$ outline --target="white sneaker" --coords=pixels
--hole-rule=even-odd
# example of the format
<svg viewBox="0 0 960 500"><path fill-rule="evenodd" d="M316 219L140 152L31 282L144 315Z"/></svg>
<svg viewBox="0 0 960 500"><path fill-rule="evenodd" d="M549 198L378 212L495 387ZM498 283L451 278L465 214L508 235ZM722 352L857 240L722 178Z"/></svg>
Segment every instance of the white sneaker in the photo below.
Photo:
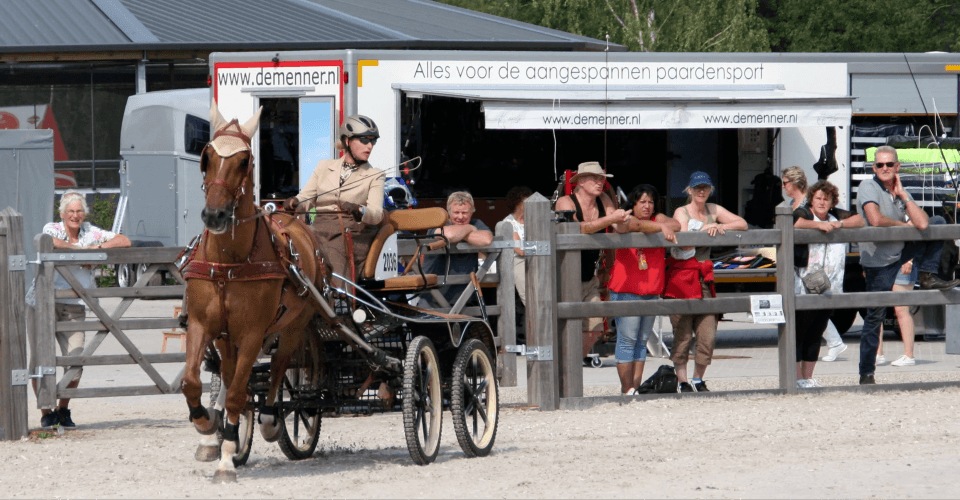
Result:
<svg viewBox="0 0 960 500"><path fill-rule="evenodd" d="M905 355L901 355L898 359L892 362L891 365L900 367L907 366L913 366L917 363L914 358L908 357Z"/></svg>
<svg viewBox="0 0 960 500"><path fill-rule="evenodd" d="M823 387L819 382L817 379L813 378L809 379L808 378L809 387L807 388L819 388Z"/></svg>
<svg viewBox="0 0 960 500"><path fill-rule="evenodd" d="M884 355L881 354L876 356L876 363L875 361L876 366L878 366L883 365L887 363L887 361Z"/></svg>
<svg viewBox="0 0 960 500"><path fill-rule="evenodd" d="M798 389L808 389L813 387L811 384L811 380L809 379L797 379L796 384Z"/></svg>
<svg viewBox="0 0 960 500"><path fill-rule="evenodd" d="M836 360L838 356L842 353L847 349L847 345L844 343L835 346L829 347L827 355L821 358L822 361L831 362Z"/></svg>

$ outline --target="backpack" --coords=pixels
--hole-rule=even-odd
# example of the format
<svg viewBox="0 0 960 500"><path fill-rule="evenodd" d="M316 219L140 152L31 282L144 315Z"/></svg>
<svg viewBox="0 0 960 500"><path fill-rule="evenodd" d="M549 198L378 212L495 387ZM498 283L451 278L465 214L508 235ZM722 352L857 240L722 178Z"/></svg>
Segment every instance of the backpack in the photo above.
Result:
<svg viewBox="0 0 960 500"><path fill-rule="evenodd" d="M676 393L678 389L678 380L674 368L669 365L663 365L658 368L656 372L652 375L637 388L637 393Z"/></svg>

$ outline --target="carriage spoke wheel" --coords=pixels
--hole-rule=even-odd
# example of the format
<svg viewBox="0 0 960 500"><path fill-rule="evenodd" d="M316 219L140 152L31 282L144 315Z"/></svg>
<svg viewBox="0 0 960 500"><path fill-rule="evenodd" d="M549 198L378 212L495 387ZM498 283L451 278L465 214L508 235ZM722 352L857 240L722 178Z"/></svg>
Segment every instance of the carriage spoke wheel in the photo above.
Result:
<svg viewBox="0 0 960 500"><path fill-rule="evenodd" d="M426 465L434 461L438 453L441 433L442 415L442 396L438 356L433 344L427 337L419 336L413 339L408 346L404 367L402 398L403 423L408 450L414 462L419 465Z"/></svg>
<svg viewBox="0 0 960 500"><path fill-rule="evenodd" d="M498 387L495 374L489 353L483 343L477 339L470 339L461 345L453 365L451 396L451 411L456 435L459 443L467 457L487 456L490 452L495 440L498 423L499 406Z"/></svg>
<svg viewBox="0 0 960 500"><path fill-rule="evenodd" d="M279 393L278 401L279 417L283 420L279 445L283 453L291 460L302 460L312 456L318 443L321 426L321 413L317 405L316 395L320 386L321 366L321 356L318 342L312 335L308 335L303 347L292 359L290 367L286 371Z"/></svg>

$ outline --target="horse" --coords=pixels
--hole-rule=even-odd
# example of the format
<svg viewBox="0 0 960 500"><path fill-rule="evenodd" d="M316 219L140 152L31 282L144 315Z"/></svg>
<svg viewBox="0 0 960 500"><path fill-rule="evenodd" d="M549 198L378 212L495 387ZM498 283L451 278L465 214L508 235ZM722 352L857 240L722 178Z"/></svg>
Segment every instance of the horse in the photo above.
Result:
<svg viewBox="0 0 960 500"><path fill-rule="evenodd" d="M260 432L267 441L276 441L282 429L276 406L281 381L293 355L300 349L309 323L318 310L303 284L292 275L293 267L315 284L324 282L326 274L319 244L305 223L291 215L261 210L255 205L251 137L256 130L262 108L242 126L237 119L226 121L213 101L211 108L211 129L215 131L213 138L203 149L200 164L206 201L201 216L205 228L198 241L189 250L181 269L186 282L185 302L187 311L186 364L181 390L187 402L190 422L201 435L216 434L219 424L217 411L212 414L201 403L202 387L199 372L208 346L214 344L221 357L220 373L225 394L220 458L213 480L217 482L235 482L236 472L233 457L237 450L239 416L248 403L248 383L255 363L266 347L276 347L271 359L269 392L260 410Z"/></svg>

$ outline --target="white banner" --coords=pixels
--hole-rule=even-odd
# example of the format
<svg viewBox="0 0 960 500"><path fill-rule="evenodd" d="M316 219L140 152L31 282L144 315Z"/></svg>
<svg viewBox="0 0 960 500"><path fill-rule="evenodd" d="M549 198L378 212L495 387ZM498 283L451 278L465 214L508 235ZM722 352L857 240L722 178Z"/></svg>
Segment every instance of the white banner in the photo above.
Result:
<svg viewBox="0 0 960 500"><path fill-rule="evenodd" d="M604 105L600 103L539 101L535 102L485 101L483 107L487 129L706 129L729 128L779 128L844 126L850 123L851 103L836 100L816 101L783 99L775 102L758 102L714 103L665 101L620 102Z"/></svg>

